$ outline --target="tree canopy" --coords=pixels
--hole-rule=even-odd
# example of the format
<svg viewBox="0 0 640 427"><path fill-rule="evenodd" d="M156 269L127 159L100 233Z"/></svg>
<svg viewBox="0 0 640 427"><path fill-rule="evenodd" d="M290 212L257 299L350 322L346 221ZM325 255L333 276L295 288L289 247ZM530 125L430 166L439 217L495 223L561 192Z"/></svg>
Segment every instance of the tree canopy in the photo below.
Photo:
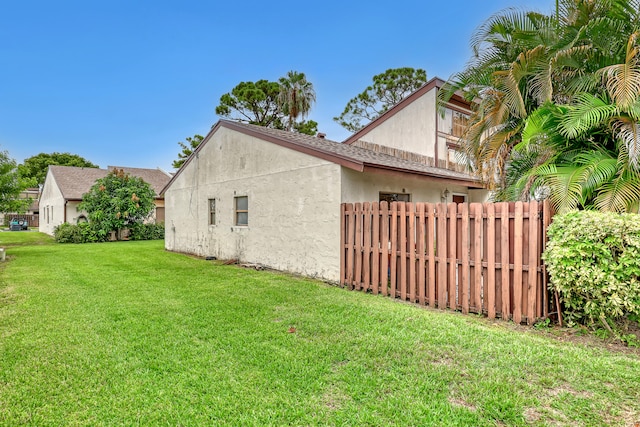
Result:
<svg viewBox="0 0 640 427"><path fill-rule="evenodd" d="M18 170L21 178L31 187L35 187L44 183L49 165L56 165L82 167L97 168L99 167L86 159L76 154L55 152L53 153L41 153L24 160L23 164L18 166Z"/></svg>
<svg viewBox="0 0 640 427"><path fill-rule="evenodd" d="M293 131L313 135L317 132L317 122L305 119L315 99L315 95L312 84L306 80L305 74L291 71L287 75L274 82L262 79L255 82L242 82L237 85L228 93L222 94L219 105L215 108L216 114L231 120L277 129Z"/></svg>
<svg viewBox="0 0 640 427"><path fill-rule="evenodd" d="M637 0L557 0L557 12L552 15L510 9L495 15L482 25L472 39L474 55L465 70L454 75L442 92L444 101L456 91L460 91L472 104L473 112L462 146L471 169L495 191L498 200L521 200L548 195L558 211L580 208L619 211L637 210L640 202L640 134L638 124L640 120L640 4Z"/></svg>
<svg viewBox="0 0 640 427"><path fill-rule="evenodd" d="M173 161L172 165L174 169L179 169L196 148L202 143L204 137L198 134L197 134L192 137L186 137L186 143L182 142L178 142L182 150L178 154L178 159Z"/></svg>
<svg viewBox="0 0 640 427"><path fill-rule="evenodd" d="M316 98L315 92L311 83L306 78L304 73L289 71L286 76L279 79L280 89L278 100L279 109L283 115L287 116L287 130L293 130L299 116L303 119L307 116Z"/></svg>
<svg viewBox="0 0 640 427"><path fill-rule="evenodd" d="M404 67L402 68L388 69L383 73L373 76L373 84L369 86L362 92L348 102L342 114L333 120L351 132L357 132L369 122L373 120L426 83L427 77L426 70Z"/></svg>
<svg viewBox="0 0 640 427"><path fill-rule="evenodd" d="M0 151L0 212L6 213L9 212L23 212L32 200L18 198L20 193L26 186L20 179L17 168L16 162L9 155L7 151Z"/></svg>
<svg viewBox="0 0 640 427"><path fill-rule="evenodd" d="M77 209L87 211L89 222L97 227L99 235L105 236L112 231L117 231L120 235L120 230L142 223L149 218L154 208L154 199L155 193L151 186L141 178L132 176L119 169L113 169L104 178L98 179L88 192L83 195L83 199Z"/></svg>

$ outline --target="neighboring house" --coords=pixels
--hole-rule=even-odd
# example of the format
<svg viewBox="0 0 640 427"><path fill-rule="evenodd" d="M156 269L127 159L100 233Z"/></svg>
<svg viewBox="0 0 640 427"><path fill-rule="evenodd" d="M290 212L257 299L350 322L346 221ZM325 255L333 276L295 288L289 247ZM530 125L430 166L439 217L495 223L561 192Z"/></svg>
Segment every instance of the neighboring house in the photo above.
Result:
<svg viewBox="0 0 640 427"><path fill-rule="evenodd" d="M121 169L132 176L140 177L152 187L156 194L154 202L155 206L153 217L157 222L164 221L164 198L160 195L162 189L169 181L171 176L160 169L148 169L110 166L105 169L50 165L48 170L39 200L40 213L39 217L39 231L52 235L55 227L63 223L77 224L79 222L86 221L86 213L77 210L77 206L82 200L82 196L93 186L97 179L103 178L113 169Z"/></svg>
<svg viewBox="0 0 640 427"><path fill-rule="evenodd" d="M213 128L165 188L166 222L165 246L168 250L262 264L273 268L334 281L339 281L340 251L340 203L347 202L397 200L439 202L449 195L457 195L467 201L484 201L486 192L477 179L464 173L427 165L428 148L423 146L422 153L410 153L401 145L396 146L396 155L380 153L384 139L373 139L378 151L351 144L342 144L318 137L221 120ZM402 111L391 117L403 117ZM359 134L366 136L366 128ZM435 97L433 108L435 121Z"/></svg>

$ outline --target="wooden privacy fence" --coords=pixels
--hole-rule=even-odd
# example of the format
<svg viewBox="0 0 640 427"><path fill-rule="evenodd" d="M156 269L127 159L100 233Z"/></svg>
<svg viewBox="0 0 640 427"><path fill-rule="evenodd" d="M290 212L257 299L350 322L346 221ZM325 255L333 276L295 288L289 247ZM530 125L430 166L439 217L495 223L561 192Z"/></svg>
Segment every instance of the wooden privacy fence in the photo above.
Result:
<svg viewBox="0 0 640 427"><path fill-rule="evenodd" d="M538 318L548 317L549 300L546 284L546 274L541 258L546 238L546 229L551 221L551 210L548 202L446 204L393 202L341 204L341 283L351 289L369 291L429 306L485 314L490 318L513 319L517 324L525 320L530 324Z"/></svg>

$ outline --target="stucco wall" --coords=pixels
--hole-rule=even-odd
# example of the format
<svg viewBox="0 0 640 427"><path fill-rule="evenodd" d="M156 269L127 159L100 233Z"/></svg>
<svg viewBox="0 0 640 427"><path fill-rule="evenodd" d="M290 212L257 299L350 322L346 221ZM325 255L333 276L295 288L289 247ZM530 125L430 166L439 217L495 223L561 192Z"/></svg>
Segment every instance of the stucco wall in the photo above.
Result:
<svg viewBox="0 0 640 427"><path fill-rule="evenodd" d="M412 152L431 157L435 157L436 131L436 88L434 88L399 111L387 120L374 127L366 134L360 137L361 140L377 144ZM441 158L444 152L440 152Z"/></svg>
<svg viewBox="0 0 640 427"><path fill-rule="evenodd" d="M221 126L202 147L198 155L189 162L165 193L165 220L166 228L165 247L169 250L225 259L238 259L243 262L259 263L270 267L334 281L339 280L339 242L340 166L226 128ZM235 226L234 196L248 196L248 226ZM208 199L216 198L216 225L209 225Z"/></svg>
<svg viewBox="0 0 640 427"><path fill-rule="evenodd" d="M453 185L446 182L406 175L360 173L347 169L343 169L342 176L343 183L341 197L342 202L350 203L366 201L370 202L379 201L379 192L394 193L406 193L411 194L411 202L423 202L440 203L445 190L449 190L449 203L453 194L468 195L468 189L463 186Z"/></svg>
<svg viewBox="0 0 640 427"><path fill-rule="evenodd" d="M64 199L56 183L54 178L49 171L45 181L39 203L39 231L53 236L53 229L64 222L65 210L64 212L65 206Z"/></svg>

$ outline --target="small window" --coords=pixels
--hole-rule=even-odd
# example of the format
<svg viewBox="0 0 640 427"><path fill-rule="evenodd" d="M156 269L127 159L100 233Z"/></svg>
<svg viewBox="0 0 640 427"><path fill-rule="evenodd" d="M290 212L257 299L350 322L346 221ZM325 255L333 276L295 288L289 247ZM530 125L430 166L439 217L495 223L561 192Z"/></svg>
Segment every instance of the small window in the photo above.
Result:
<svg viewBox="0 0 640 427"><path fill-rule="evenodd" d="M390 203L393 202L397 201L406 202L410 202L411 200L411 195L406 193L392 193L380 192L379 195L379 200L380 202L385 201Z"/></svg>
<svg viewBox="0 0 640 427"><path fill-rule="evenodd" d="M216 225L216 199L210 199L208 200L209 218L209 225Z"/></svg>
<svg viewBox="0 0 640 427"><path fill-rule="evenodd" d="M239 197L235 197L235 225L240 226L248 226L248 196L241 196Z"/></svg>

